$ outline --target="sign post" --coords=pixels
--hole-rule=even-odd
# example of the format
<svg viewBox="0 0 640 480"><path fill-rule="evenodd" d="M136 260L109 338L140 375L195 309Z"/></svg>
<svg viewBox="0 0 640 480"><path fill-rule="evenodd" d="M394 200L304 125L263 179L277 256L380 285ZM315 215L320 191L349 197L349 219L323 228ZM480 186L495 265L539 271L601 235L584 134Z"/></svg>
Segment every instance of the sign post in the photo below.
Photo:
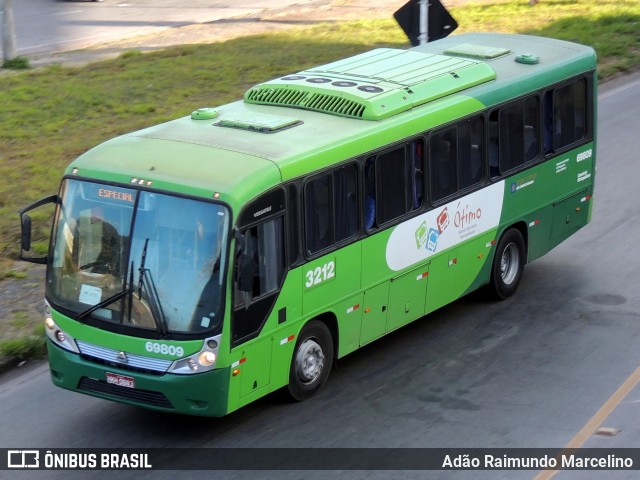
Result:
<svg viewBox="0 0 640 480"><path fill-rule="evenodd" d="M456 29L458 25L456 21L449 13L439 0L410 0L394 13L394 17L409 39L413 46L423 45L431 41L444 38L450 34Z"/></svg>
<svg viewBox="0 0 640 480"><path fill-rule="evenodd" d="M12 60L16 57L16 49L15 32L13 11L12 0L0 0L0 28L2 35L3 63Z"/></svg>
<svg viewBox="0 0 640 480"><path fill-rule="evenodd" d="M428 43L428 13L429 5L428 0L420 0L420 33L418 38L420 46Z"/></svg>

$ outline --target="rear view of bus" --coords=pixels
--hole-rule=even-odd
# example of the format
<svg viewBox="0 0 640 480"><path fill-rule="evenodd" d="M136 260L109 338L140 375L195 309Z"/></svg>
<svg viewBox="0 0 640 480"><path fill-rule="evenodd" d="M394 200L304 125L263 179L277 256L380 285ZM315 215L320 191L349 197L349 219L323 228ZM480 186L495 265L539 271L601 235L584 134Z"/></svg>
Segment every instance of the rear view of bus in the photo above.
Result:
<svg viewBox="0 0 640 480"><path fill-rule="evenodd" d="M282 387L297 401L313 395L326 383L333 361L483 286L502 300L514 295L526 263L540 257L590 222L595 171L596 70L594 50L567 42L516 35L478 34L455 36L408 50L380 49L266 82L249 90L244 100L217 107L197 109L189 116L112 139L83 154L67 168L58 193L21 210L23 259L46 263L46 327L52 382L61 388L145 408L196 415L222 416ZM27 212L48 203L56 207L47 257L23 256L30 249L31 221Z"/></svg>

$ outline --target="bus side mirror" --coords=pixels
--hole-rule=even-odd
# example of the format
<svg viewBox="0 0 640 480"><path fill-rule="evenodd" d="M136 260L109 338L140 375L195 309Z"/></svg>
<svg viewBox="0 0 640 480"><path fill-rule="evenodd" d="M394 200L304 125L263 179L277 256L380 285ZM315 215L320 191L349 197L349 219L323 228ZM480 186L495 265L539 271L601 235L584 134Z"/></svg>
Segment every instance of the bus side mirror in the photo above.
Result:
<svg viewBox="0 0 640 480"><path fill-rule="evenodd" d="M32 263L43 264L47 263L47 256L42 256L38 257L34 256L24 257L23 252L28 252L31 250L32 236L32 221L30 217L27 213L28 212L44 205L52 203L56 204L59 203L59 199L58 195L50 195L50 196L43 198L24 208L19 211L21 222L21 246L20 259Z"/></svg>

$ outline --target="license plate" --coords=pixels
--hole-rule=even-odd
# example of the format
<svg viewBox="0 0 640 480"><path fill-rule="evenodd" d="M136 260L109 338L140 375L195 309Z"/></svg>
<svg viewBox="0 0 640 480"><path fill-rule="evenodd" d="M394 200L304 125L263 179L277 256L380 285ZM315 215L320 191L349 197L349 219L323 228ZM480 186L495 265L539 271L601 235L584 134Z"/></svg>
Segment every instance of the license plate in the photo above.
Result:
<svg viewBox="0 0 640 480"><path fill-rule="evenodd" d="M107 383L128 388L135 388L135 379L132 377L122 375L108 372L106 374L106 379Z"/></svg>

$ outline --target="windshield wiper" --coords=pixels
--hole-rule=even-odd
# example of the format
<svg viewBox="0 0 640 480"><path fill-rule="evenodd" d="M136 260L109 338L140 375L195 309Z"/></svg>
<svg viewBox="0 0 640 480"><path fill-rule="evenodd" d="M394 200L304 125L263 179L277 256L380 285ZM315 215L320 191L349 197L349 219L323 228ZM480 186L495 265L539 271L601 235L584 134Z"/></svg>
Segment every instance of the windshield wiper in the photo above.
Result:
<svg viewBox="0 0 640 480"><path fill-rule="evenodd" d="M141 257L141 260L139 269L138 296L140 301L142 298L142 292L143 288L147 291L150 310L158 331L164 336L168 333L166 321L157 290L153 281L151 271L145 268L147 250L149 238L146 238Z"/></svg>
<svg viewBox="0 0 640 480"><path fill-rule="evenodd" d="M139 270L139 279L137 288L138 294L138 299L142 300L142 289L146 290L149 303L150 311L157 329L163 336L167 335L168 331L164 314L160 301L150 270L145 267L147 251L149 239L146 238L141 257ZM80 321L100 309L104 308L128 295L132 295L135 291L133 280L133 274L134 264L132 261L131 266L129 283L123 290L94 305L77 315L76 319ZM132 299L130 296L129 303L129 317L131 319Z"/></svg>
<svg viewBox="0 0 640 480"><path fill-rule="evenodd" d="M97 310L104 308L126 296L134 291L132 283L130 284L121 291L115 294L96 304L85 310L76 316L76 319L80 321L82 320Z"/></svg>

